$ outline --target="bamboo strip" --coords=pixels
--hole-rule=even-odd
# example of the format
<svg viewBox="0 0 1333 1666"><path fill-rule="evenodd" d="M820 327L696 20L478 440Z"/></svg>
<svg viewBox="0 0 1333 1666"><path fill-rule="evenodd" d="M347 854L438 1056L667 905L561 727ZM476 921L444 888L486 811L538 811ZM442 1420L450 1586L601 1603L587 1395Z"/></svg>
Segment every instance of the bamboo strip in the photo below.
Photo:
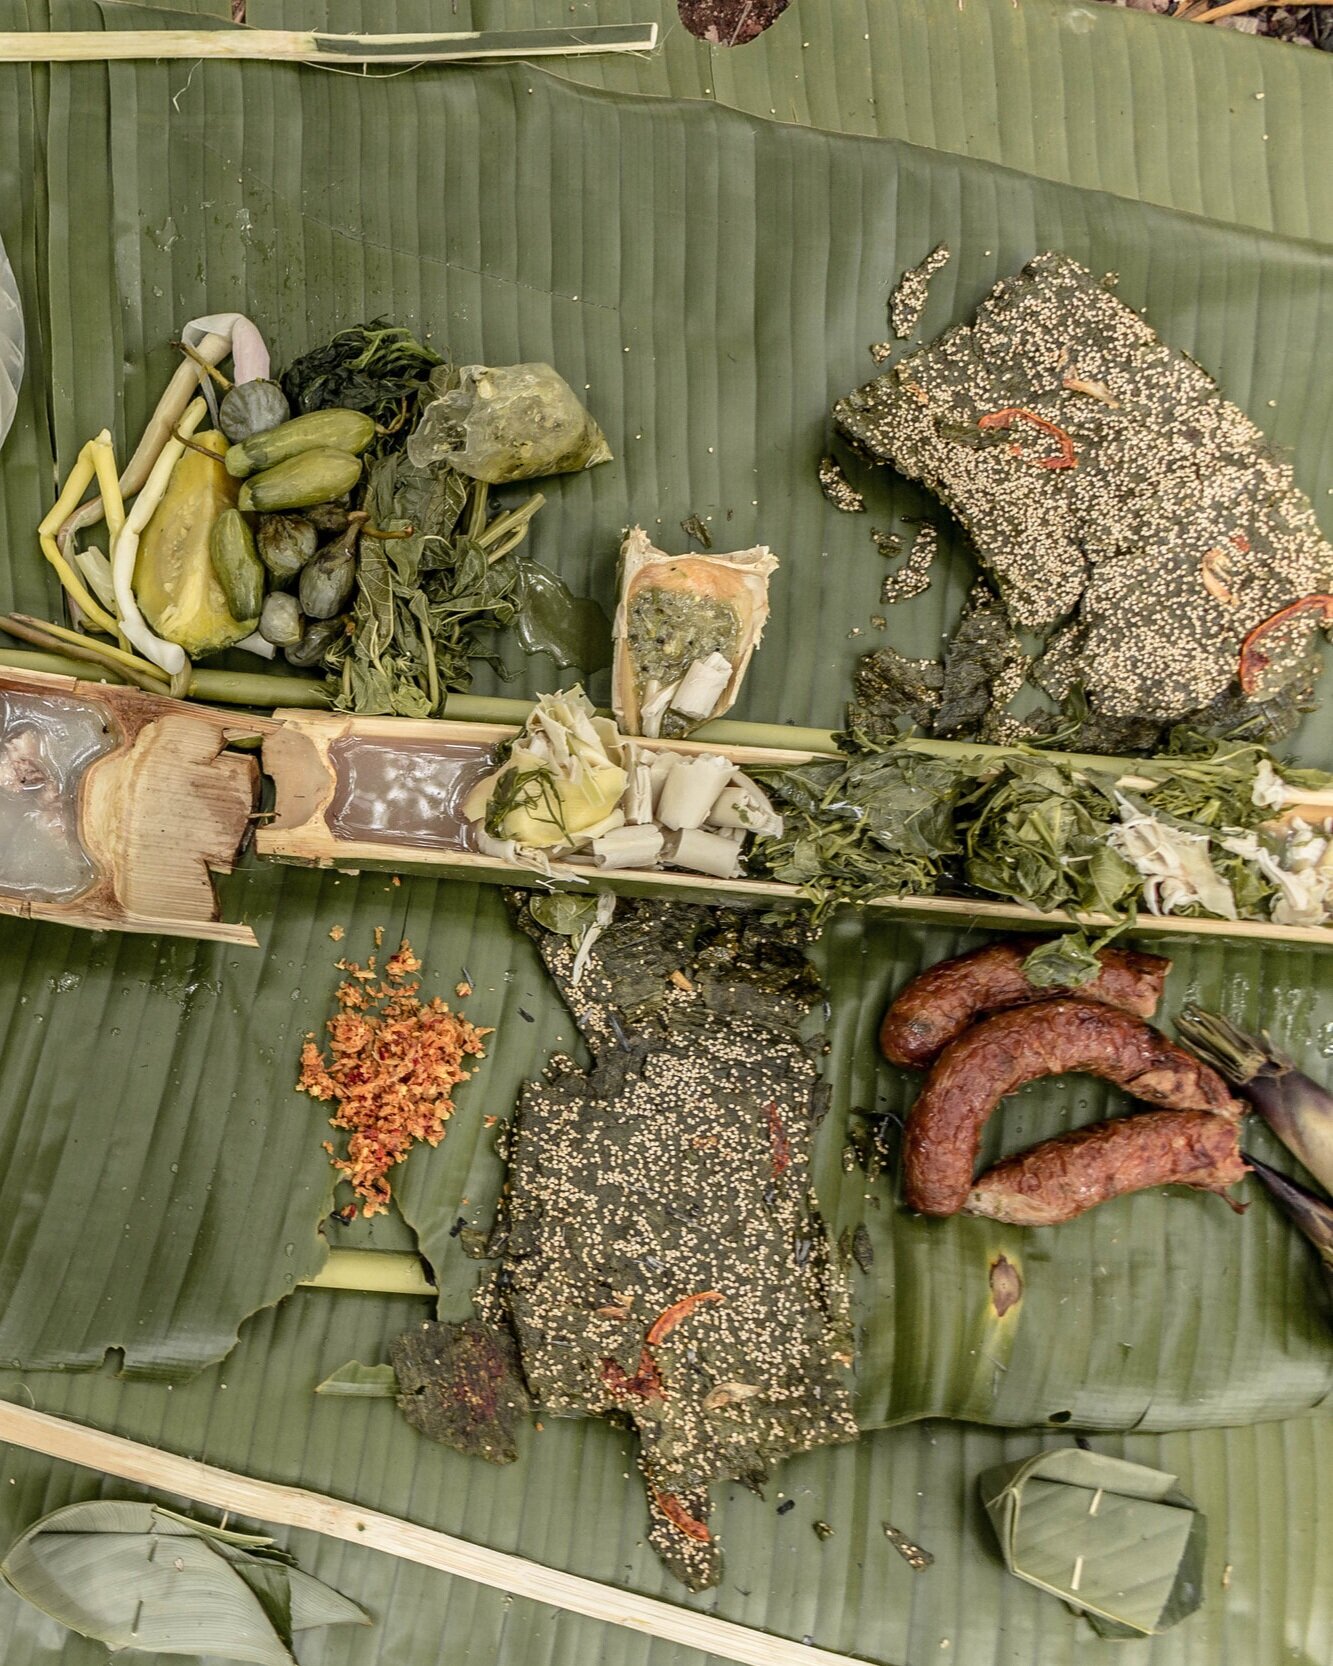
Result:
<svg viewBox="0 0 1333 1666"><path fill-rule="evenodd" d="M334 790L335 772L329 757L329 743L345 735L405 742L463 742L483 747L514 737L516 724L462 720L427 720L276 711L279 732L265 741L264 768L277 787L276 817L256 831L255 848L262 857L354 872L363 868L523 885L546 884L543 874L472 850L338 836L325 817ZM716 879L672 869L595 871L555 861L551 870L558 881L585 884L624 894L712 902L727 899L801 901L797 887L766 879ZM1011 901L945 896L904 895L875 898L871 905L910 920L945 921L964 927L1054 930L1077 926L1104 929L1113 923L1107 915L1045 912ZM1261 920L1235 921L1142 913L1132 927L1134 935L1282 942L1314 947L1333 947L1333 927L1288 926ZM743 767L810 762L810 752L700 740L701 730L691 740L642 743L688 753L718 748ZM1151 787L1170 761L1050 753L1052 760L1100 769L1152 770L1153 776L1119 775L1123 784ZM939 756L1004 757L1005 749L976 744L914 739L899 744ZM734 724L730 728L768 741L802 736L784 727ZM499 704L477 700L474 705L496 711Z"/></svg>
<svg viewBox="0 0 1333 1666"><path fill-rule="evenodd" d="M1208 9L1192 11L1184 20L1194 23L1208 23L1262 9L1269 6L1288 5L1296 6L1333 4L1333 0L1226 0L1226 3Z"/></svg>
<svg viewBox="0 0 1333 1666"><path fill-rule="evenodd" d="M561 1571L517 1555L502 1552L308 1490L250 1478L22 1406L0 1401L0 1441L243 1517L310 1531L370 1548L524 1598L751 1666L861 1666L852 1657L784 1639L746 1626Z"/></svg>
<svg viewBox="0 0 1333 1666"><path fill-rule="evenodd" d="M285 61L312 64L386 64L454 63L652 51L657 43L657 24L410 34L327 34L311 31L240 29L63 31L0 32L0 62L51 62L202 59Z"/></svg>
<svg viewBox="0 0 1333 1666"><path fill-rule="evenodd" d="M438 1288L427 1278L421 1258L413 1252L342 1249L331 1249L323 1268L309 1279L301 1281L302 1288L367 1292L381 1294L434 1296Z"/></svg>

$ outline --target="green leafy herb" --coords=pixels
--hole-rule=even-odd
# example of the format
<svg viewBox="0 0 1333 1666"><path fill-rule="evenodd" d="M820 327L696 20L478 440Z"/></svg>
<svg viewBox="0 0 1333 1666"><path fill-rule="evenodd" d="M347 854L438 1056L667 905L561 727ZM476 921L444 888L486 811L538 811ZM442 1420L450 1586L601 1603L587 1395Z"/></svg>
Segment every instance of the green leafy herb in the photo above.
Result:
<svg viewBox="0 0 1333 1666"><path fill-rule="evenodd" d="M529 911L533 919L546 929L563 936L578 937L595 919L598 903L597 897L563 892L553 892L533 897L529 904Z"/></svg>
<svg viewBox="0 0 1333 1666"><path fill-rule="evenodd" d="M565 830L564 813L553 771L545 766L525 770L512 766L501 772L487 806L485 820L485 830L492 838L501 839L505 837L504 822L515 811L524 810Z"/></svg>
<svg viewBox="0 0 1333 1666"><path fill-rule="evenodd" d="M281 386L295 414L336 407L365 411L385 431L374 441L373 450L401 449L424 404L434 395L429 375L445 361L404 328L379 319L338 332L328 343L305 354L293 362L281 376Z"/></svg>
<svg viewBox="0 0 1333 1666"><path fill-rule="evenodd" d="M1023 970L1028 983L1037 988L1079 988L1095 979L1102 969L1097 954L1125 929L1125 922L1118 921L1099 936L1091 939L1083 929L1063 934L1042 943L1024 959Z"/></svg>
<svg viewBox="0 0 1333 1666"><path fill-rule="evenodd" d="M966 825L964 875L970 886L1042 909L1071 908L1120 915L1141 887L1136 869L1109 846L1105 836L1116 809L1110 785L1086 776L1076 777L1068 766L1051 758L1015 752L1007 757L997 777L976 787L962 813Z"/></svg>
<svg viewBox="0 0 1333 1666"><path fill-rule="evenodd" d="M751 870L797 886L823 910L837 901L867 901L880 895L925 894L938 890L946 859L959 849L953 823L954 804L968 780L967 768L952 761L913 753L886 752L873 747L843 761L828 761L757 773L785 818L781 837L757 841Z"/></svg>

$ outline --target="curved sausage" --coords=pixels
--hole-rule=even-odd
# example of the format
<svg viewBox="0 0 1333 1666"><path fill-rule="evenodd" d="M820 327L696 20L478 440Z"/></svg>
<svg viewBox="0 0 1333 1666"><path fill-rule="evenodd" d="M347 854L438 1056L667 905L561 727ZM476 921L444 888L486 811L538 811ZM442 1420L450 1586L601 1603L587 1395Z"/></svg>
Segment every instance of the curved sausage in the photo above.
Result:
<svg viewBox="0 0 1333 1666"><path fill-rule="evenodd" d="M908 1117L903 1144L905 1195L910 1208L941 1217L959 1212L968 1200L982 1129L1002 1098L1029 1080L1077 1071L1113 1081L1138 1097L1171 1108L1218 1112L1237 1119L1243 1110L1220 1075L1137 1018L1093 1002L1069 998L1046 1001L993 1015L975 1025L941 1053Z"/></svg>
<svg viewBox="0 0 1333 1666"><path fill-rule="evenodd" d="M1039 939L1007 939L935 965L910 982L887 1009L880 1032L880 1049L892 1063L925 1068L980 1015L1063 995L1095 1001L1148 1019L1156 1010L1171 962L1163 957L1127 949L1109 948L1097 952L1102 969L1093 980L1075 990L1033 987L1022 968L1027 955L1039 945Z"/></svg>
<svg viewBox="0 0 1333 1666"><path fill-rule="evenodd" d="M981 1176L969 1193L965 1212L1016 1225L1041 1226L1062 1223L1111 1198L1151 1187L1174 1183L1222 1194L1248 1172L1239 1149L1239 1124L1229 1116L1188 1111L1149 1111L1096 1124L1037 1145L996 1165Z"/></svg>

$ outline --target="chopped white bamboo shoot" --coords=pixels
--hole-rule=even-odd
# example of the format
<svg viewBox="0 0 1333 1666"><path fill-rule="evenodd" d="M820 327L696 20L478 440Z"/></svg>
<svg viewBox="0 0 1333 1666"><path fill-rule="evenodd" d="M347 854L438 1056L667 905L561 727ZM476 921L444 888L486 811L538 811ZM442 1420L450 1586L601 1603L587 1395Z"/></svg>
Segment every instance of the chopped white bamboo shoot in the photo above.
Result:
<svg viewBox="0 0 1333 1666"><path fill-rule="evenodd" d="M667 845L665 860L668 865L724 879L736 878L740 871L741 854L739 845L719 833L698 828L681 829Z"/></svg>
<svg viewBox="0 0 1333 1666"><path fill-rule="evenodd" d="M647 869L656 866L663 851L664 837L660 829L652 825L637 825L618 828L594 839L591 848L598 867L604 869Z"/></svg>
<svg viewBox="0 0 1333 1666"><path fill-rule="evenodd" d="M630 747L628 751L627 763L628 781L622 804L627 822L636 825L651 823L653 816L653 792L651 766L640 754L637 748Z"/></svg>
<svg viewBox="0 0 1333 1666"><path fill-rule="evenodd" d="M678 685L674 684L663 687L653 678L646 684L640 712L641 733L648 738L656 738L660 736L662 721L672 704L673 696Z"/></svg>
<svg viewBox="0 0 1333 1666"><path fill-rule="evenodd" d="M680 761L667 778L658 803L656 818L661 825L671 830L694 829L702 827L722 789L730 780L735 767L730 760L719 755L703 753Z"/></svg>
<svg viewBox="0 0 1333 1666"><path fill-rule="evenodd" d="M684 717L701 720L709 717L731 678L732 668L730 659L715 650L704 658L694 660L677 686L670 700L670 708Z"/></svg>
<svg viewBox="0 0 1333 1666"><path fill-rule="evenodd" d="M709 825L724 828L731 828L766 836L781 836L783 821L759 786L738 771L718 796L707 819Z"/></svg>

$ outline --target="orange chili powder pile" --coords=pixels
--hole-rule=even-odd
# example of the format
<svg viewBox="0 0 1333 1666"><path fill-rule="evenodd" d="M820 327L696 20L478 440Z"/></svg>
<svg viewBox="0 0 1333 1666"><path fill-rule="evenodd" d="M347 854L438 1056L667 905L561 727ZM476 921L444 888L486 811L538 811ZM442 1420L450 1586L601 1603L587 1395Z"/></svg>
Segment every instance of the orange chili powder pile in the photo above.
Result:
<svg viewBox="0 0 1333 1666"><path fill-rule="evenodd" d="M437 998L423 1003L415 975L423 966L404 939L398 951L387 959L380 982L373 954L365 968L345 960L337 963L348 979L337 989L337 1014L327 1022L330 1057L326 1059L312 1034L303 1046L298 1090L338 1105L330 1125L350 1132L346 1157L338 1157L331 1141L323 1144L337 1170L348 1178L367 1218L386 1210L391 1196L389 1172L406 1158L417 1141L438 1146L453 1110L452 1090L471 1075L465 1060L484 1057L483 1039L491 1030L478 1028Z"/></svg>

